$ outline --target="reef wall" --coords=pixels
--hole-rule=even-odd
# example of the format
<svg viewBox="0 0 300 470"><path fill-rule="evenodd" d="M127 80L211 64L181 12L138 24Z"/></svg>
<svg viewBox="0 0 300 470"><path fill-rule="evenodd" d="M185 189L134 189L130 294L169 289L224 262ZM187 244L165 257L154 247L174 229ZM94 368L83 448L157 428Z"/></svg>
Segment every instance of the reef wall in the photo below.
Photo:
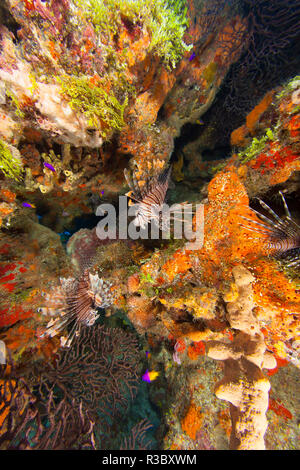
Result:
<svg viewBox="0 0 300 470"><path fill-rule="evenodd" d="M255 10L251 2L194 0L138 0L134 2L115 0L5 0L0 7L0 338L9 352L6 366L0 366L0 448L160 448L173 450L295 448L300 434L296 419L298 402L293 388L284 397L280 385L287 377L295 389L299 365L299 217L297 199L299 192L299 101L300 79L297 75L269 90L244 116L244 122L231 132L229 150L218 159L203 161L203 150L212 144L217 127L202 121L240 58L252 47ZM158 197L168 189L169 201L194 203L192 224L203 223L203 244L193 249L186 239L122 239L117 230L114 240L100 240L97 235L95 209L103 202L117 206L118 197L128 191L123 169L134 175L130 195ZM184 126L204 127L201 136L175 147ZM100 401L105 383L112 394ZM69 374L70 367L79 372L76 379ZM278 437L267 430L269 422L271 430L278 428ZM116 431L118 419L123 423L120 433ZM150 419L155 429L149 439ZM101 372L98 377L95 368L101 361ZM172 163L171 173L162 173ZM57 386L64 397L59 402ZM89 383L85 397L84 383Z"/></svg>

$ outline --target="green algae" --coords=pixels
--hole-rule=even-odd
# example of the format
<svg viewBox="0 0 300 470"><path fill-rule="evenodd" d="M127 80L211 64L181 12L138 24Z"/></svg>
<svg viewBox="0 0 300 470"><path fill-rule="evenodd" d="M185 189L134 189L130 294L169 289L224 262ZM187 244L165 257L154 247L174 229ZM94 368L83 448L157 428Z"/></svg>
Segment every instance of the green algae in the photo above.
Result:
<svg viewBox="0 0 300 470"><path fill-rule="evenodd" d="M245 149L238 153L238 157L241 162L241 163L245 163L251 160L261 153L265 148L267 142L276 140L276 133L272 129L268 128L265 133L261 138L257 138L255 137L253 138L251 144Z"/></svg>
<svg viewBox="0 0 300 470"><path fill-rule="evenodd" d="M151 35L151 42L149 46L149 52L152 52L161 58L165 64L170 65L175 68L176 64L185 52L191 49L192 45L188 45L183 41L183 37L188 24L186 0L136 0L132 1L128 0L75 0L75 4L83 10L85 16L93 23L97 33L106 36L110 34L117 35L123 17L135 24L137 23L145 25Z"/></svg>
<svg viewBox="0 0 300 470"><path fill-rule="evenodd" d="M26 116L25 115L21 108L19 101L16 95L10 90L6 89L6 94L7 96L11 101L12 106L17 117L18 117L22 119Z"/></svg>
<svg viewBox="0 0 300 470"><path fill-rule="evenodd" d="M147 22L147 15L145 22L149 28L152 36L150 45L150 49L161 58L165 63L170 64L174 68L184 53L192 48L194 46L185 44L183 38L185 31L188 26L187 11L185 0L154 0L146 2L150 4L150 23Z"/></svg>
<svg viewBox="0 0 300 470"><path fill-rule="evenodd" d="M0 140L0 169L6 177L14 179L16 181L20 181L22 172L22 167L21 162L16 159L13 155L10 149L8 144L7 144L2 140Z"/></svg>
<svg viewBox="0 0 300 470"><path fill-rule="evenodd" d="M104 89L99 86L92 85L89 78L85 76L80 77L72 76L57 77L57 80L61 87L61 93L68 97L70 107L76 111L82 112L88 118L88 126L98 128L101 123L101 135L106 138L107 133L112 130L121 130L124 125L124 111L128 102L127 96L121 104L113 93L108 94Z"/></svg>
<svg viewBox="0 0 300 470"><path fill-rule="evenodd" d="M283 87L283 88L276 96L277 99L280 100L286 96L291 92L299 88L300 86L300 76L295 76L295 77L287 82Z"/></svg>

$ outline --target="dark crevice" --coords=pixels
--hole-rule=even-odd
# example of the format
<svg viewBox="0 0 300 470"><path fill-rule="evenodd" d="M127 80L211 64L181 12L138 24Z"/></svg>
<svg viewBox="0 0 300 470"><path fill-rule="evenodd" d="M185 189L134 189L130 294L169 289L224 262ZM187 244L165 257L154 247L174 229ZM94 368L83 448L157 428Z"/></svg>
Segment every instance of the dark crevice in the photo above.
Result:
<svg viewBox="0 0 300 470"><path fill-rule="evenodd" d="M203 125L189 123L183 126L179 137L175 139L175 146L172 158L176 161L176 154L187 144L200 138L207 128L210 127L210 133L207 149L201 152L204 160L213 160L226 157L230 148L230 136L233 131L245 123L246 116L260 101L268 91L282 85L289 79L300 73L300 24L299 20L300 10L300 0L290 0L286 2L279 0L272 2L261 0L243 0L242 4L244 15L249 24L249 44L238 60L232 64L226 77L222 84L212 105L202 117ZM160 111L162 117L164 112L163 107Z"/></svg>
<svg viewBox="0 0 300 470"><path fill-rule="evenodd" d="M10 12L8 8L7 4L5 0L2 0L0 4L0 25L4 25L13 35L14 37L14 42L18 42L18 36L17 34L21 27Z"/></svg>

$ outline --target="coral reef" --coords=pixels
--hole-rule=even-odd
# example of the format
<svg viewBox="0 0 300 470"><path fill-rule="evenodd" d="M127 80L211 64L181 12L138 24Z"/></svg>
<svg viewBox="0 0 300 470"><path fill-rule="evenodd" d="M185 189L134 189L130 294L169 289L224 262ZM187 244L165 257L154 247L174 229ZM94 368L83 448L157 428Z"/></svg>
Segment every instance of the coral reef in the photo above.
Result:
<svg viewBox="0 0 300 470"><path fill-rule="evenodd" d="M184 1L137 2L66 0L60 4L54 0L45 5L38 1L24 2L7 1L3 9L17 29L1 26L0 80L2 93L0 135L4 146L11 145L20 151L24 174L25 188L30 192L52 193L48 203L55 209L57 193L69 193L65 206L82 204L87 212L92 212L88 196L99 184L99 169L108 165L122 171L130 158L132 166L137 168L139 175L158 176L172 152L175 138L184 123L197 120L210 105L232 62L238 57L242 44L242 33L237 35L238 30L244 31L245 26L236 9L231 12L225 8L225 1L215 8L216 23L212 23L206 6L196 6L190 1L187 6ZM103 190L112 191L115 176L105 174ZM2 157L4 172L11 168L7 158ZM54 172L44 167L43 159L54 167ZM17 195L24 193L24 188L17 188ZM197 20L202 9L202 21ZM123 178L121 171L116 178ZM119 192L116 186L112 192Z"/></svg>
<svg viewBox="0 0 300 470"><path fill-rule="evenodd" d="M0 365L0 447L4 449L145 449L186 450L298 448L297 393L300 363L299 218L299 75L289 76L289 65L278 80L278 60L295 44L297 7L295 0L269 5L265 1L209 0L5 0L0 7L0 339L8 363ZM230 110L223 114L220 99L236 112L229 121ZM166 203L174 204L172 216L164 210ZM176 223L184 228L179 238ZM114 217L113 227L108 227L111 213ZM98 235L105 222L104 238ZM251 78L258 91L252 93ZM274 80L268 77L275 68Z"/></svg>

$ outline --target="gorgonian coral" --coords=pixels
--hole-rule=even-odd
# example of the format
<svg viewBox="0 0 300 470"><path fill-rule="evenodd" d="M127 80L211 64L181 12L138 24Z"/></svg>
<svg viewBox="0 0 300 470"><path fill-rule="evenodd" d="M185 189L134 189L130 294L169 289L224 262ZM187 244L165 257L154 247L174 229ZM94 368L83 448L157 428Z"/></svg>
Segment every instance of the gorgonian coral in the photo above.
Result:
<svg viewBox="0 0 300 470"><path fill-rule="evenodd" d="M72 348L60 350L53 362L46 364L45 362L35 363L28 371L26 368L17 370L11 362L5 366L0 366L0 449L62 449L111 448L115 439L126 447L136 446L145 448L149 444L145 435L151 424L145 420L138 423L127 438L123 439L121 430L119 437L115 435L116 425L119 431L124 414L135 395L139 381L138 372L139 353L135 336L120 329L112 329L97 325L92 329L83 326L80 336L76 338Z"/></svg>
<svg viewBox="0 0 300 470"><path fill-rule="evenodd" d="M224 104L231 109L240 112L250 108L259 97L257 93L263 93L275 85L274 78L282 80L290 74L291 67L296 63L298 59L290 60L289 48L297 45L296 41L299 34L299 22L300 8L298 0L277 0L273 2L267 2L263 0L244 0L243 5L248 24L247 33L244 40L245 48L240 60L233 66L227 79L228 91ZM252 87L253 93L249 93L249 82Z"/></svg>
<svg viewBox="0 0 300 470"><path fill-rule="evenodd" d="M72 348L60 350L54 367L50 365L47 371L42 372L42 388L49 388L49 384L55 384L65 395L78 403L82 401L92 412L100 411L104 414L116 413L126 406L135 393L138 378L137 373L138 358L137 343L134 336L119 329L108 329L100 325L96 325L92 328L82 327L81 334L74 341Z"/></svg>
<svg viewBox="0 0 300 470"><path fill-rule="evenodd" d="M299 67L299 42L298 38L300 9L298 0L277 0L270 2L262 0L244 0L239 3L244 22L248 26L237 34L242 36L242 47L239 55L234 60L226 77L221 86L215 101L203 118L204 122L214 128L212 141L215 148L227 147L231 132L240 126L245 116L263 97L269 91L298 73ZM205 131L200 128L199 133Z"/></svg>
<svg viewBox="0 0 300 470"><path fill-rule="evenodd" d="M106 328L100 325L96 325L92 328L82 327L80 336L75 339L72 348L59 351L55 364L41 371L41 378L35 387L40 397L47 397L52 391L56 397L63 396L63 400L68 403L72 403L76 410L81 406L92 418L95 425L96 448L110 448L114 437L114 426L118 420L118 427L121 427L121 420L134 397L138 387L138 368L139 356L136 337L132 334L119 329Z"/></svg>
<svg viewBox="0 0 300 470"><path fill-rule="evenodd" d="M32 449L39 450L77 449L94 448L93 427L94 423L90 418L88 411L82 408L81 401L77 408L75 402L64 399L58 401L54 396L53 390L43 399L36 397L29 384L16 370L14 365L10 360L8 365L0 365L0 448L4 450L28 450Z"/></svg>
<svg viewBox="0 0 300 470"><path fill-rule="evenodd" d="M143 420L136 424L131 430L129 436L124 438L123 444L120 448L120 450L145 450L151 448L151 443L149 439L147 439L147 432L152 426L147 419L143 419Z"/></svg>

